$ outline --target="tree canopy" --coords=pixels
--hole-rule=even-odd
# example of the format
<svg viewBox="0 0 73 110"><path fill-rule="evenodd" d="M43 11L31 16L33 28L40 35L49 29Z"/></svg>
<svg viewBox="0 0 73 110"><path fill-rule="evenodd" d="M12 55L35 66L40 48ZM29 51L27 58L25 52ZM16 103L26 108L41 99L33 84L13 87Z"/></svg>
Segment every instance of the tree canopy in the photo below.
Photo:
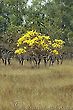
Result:
<svg viewBox="0 0 73 110"><path fill-rule="evenodd" d="M73 1L71 0L36 0L31 0L31 4L29 1L30 0L0 0L0 43L2 44L6 44L10 47L14 47L17 45L15 45L17 40L22 34L27 32L27 30L29 31L34 30L38 31L38 32L52 37L52 39L61 39L65 41L65 46L69 46L69 47L73 46Z"/></svg>

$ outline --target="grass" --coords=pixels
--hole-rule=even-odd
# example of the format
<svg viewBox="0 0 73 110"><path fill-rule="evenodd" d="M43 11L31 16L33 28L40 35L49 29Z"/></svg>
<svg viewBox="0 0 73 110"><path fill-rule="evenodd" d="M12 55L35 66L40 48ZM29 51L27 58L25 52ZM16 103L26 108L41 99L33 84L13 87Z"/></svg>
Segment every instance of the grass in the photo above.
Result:
<svg viewBox="0 0 73 110"><path fill-rule="evenodd" d="M37 68L31 68L31 66L29 64L25 63L24 66L19 65L16 61L13 61L11 65L4 66L1 62L0 60L0 110L73 110L73 61L67 60L68 61L64 61L63 65L56 65L56 64L52 67L50 67L47 65L46 69L42 63L41 67L39 69Z"/></svg>

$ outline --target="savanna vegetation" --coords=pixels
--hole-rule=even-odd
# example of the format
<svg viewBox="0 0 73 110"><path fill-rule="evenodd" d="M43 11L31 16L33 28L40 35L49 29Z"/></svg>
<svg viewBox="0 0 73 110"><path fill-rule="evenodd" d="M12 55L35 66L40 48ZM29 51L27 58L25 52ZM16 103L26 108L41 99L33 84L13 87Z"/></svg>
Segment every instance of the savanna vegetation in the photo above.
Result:
<svg viewBox="0 0 73 110"><path fill-rule="evenodd" d="M68 61L63 61L65 62L61 65L56 66L58 65L55 64L52 68L52 66L50 67L47 65L46 69L42 63L41 67L39 69L35 68L31 68L31 66L25 63L24 66L20 66L15 60L11 65L12 66L4 66L4 65L2 62L0 65L0 109L3 110L72 110L73 108L73 61L67 60Z"/></svg>
<svg viewBox="0 0 73 110"><path fill-rule="evenodd" d="M31 68L31 64L29 62L25 61L23 66L18 63L14 57L11 61L11 65L6 65L5 67L0 58L0 109L3 110L73 110L73 58L72 60L73 54L73 1L71 0L30 0L18 0L0 0L0 47L2 47L14 52L19 55L26 53L30 53L33 52L33 55L38 55L38 53L49 53L53 53L53 55L59 55L59 54L64 52L65 56L65 58L62 65L57 65L56 62L53 66L49 66L49 64L45 67L42 61L39 68Z"/></svg>

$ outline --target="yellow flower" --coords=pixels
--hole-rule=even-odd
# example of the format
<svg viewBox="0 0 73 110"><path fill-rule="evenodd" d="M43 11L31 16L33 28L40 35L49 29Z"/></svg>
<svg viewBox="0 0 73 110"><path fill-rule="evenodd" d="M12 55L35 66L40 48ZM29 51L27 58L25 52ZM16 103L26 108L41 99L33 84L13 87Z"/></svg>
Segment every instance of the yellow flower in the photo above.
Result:
<svg viewBox="0 0 73 110"><path fill-rule="evenodd" d="M63 40L59 39L55 39L55 43L62 45L65 43Z"/></svg>
<svg viewBox="0 0 73 110"><path fill-rule="evenodd" d="M58 55L60 53L56 50L51 51L54 53L52 54Z"/></svg>
<svg viewBox="0 0 73 110"><path fill-rule="evenodd" d="M26 50L22 48L18 48L20 49L15 50L15 54L21 54L26 52Z"/></svg>
<svg viewBox="0 0 73 110"><path fill-rule="evenodd" d="M27 49L27 47L24 47L24 49Z"/></svg>

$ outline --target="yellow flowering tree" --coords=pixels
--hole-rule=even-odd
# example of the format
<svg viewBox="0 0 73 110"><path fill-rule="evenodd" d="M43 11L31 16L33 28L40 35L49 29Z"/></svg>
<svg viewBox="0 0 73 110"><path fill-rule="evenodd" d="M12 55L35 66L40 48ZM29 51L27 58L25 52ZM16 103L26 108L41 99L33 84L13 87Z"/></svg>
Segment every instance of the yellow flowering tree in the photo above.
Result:
<svg viewBox="0 0 73 110"><path fill-rule="evenodd" d="M51 40L50 36L48 36L42 35L42 34L32 30L33 31L27 31L27 33L22 35L18 40L17 43L17 49L15 51L16 55L17 54L30 53L28 52L32 53L37 54L37 53L46 52L50 53L51 52L54 54L58 55L59 54L59 50L61 50L63 46L64 42L63 40L59 39Z"/></svg>

